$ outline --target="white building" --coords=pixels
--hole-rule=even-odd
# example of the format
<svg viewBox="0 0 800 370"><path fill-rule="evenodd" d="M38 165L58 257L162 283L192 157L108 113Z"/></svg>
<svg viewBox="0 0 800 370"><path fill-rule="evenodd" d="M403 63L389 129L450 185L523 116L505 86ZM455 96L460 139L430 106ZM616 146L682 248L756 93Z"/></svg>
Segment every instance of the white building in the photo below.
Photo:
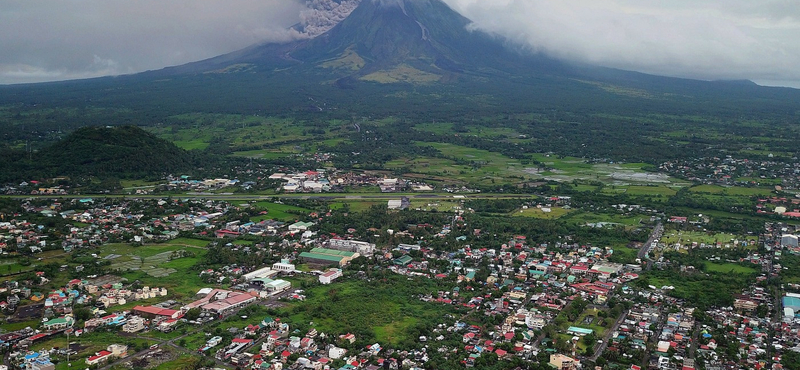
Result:
<svg viewBox="0 0 800 370"><path fill-rule="evenodd" d="M405 197L400 198L402 199L396 200L389 200L388 203L388 209L393 210L402 210L406 209L410 207L410 202L409 198Z"/></svg>
<svg viewBox="0 0 800 370"><path fill-rule="evenodd" d="M291 283L287 281L278 279L264 284L264 288L269 292L278 292L287 290L291 288Z"/></svg>
<svg viewBox="0 0 800 370"><path fill-rule="evenodd" d="M145 320L141 317L137 316L133 316L128 318L126 322L122 328L123 332L128 333L134 333L145 329Z"/></svg>
<svg viewBox="0 0 800 370"><path fill-rule="evenodd" d="M289 260L285 259L284 259L279 262L272 265L272 269L276 271L283 272L293 272L296 270L296 266L293 264L289 263Z"/></svg>
<svg viewBox="0 0 800 370"><path fill-rule="evenodd" d="M344 251L355 252L368 257L373 255L376 247L376 244L360 241L354 240L334 239L330 239L327 243L327 248L332 249Z"/></svg>
<svg viewBox="0 0 800 370"><path fill-rule="evenodd" d="M546 325L546 321L543 316L537 313L530 312L526 314L525 323L527 327L535 329L540 330Z"/></svg>
<svg viewBox="0 0 800 370"><path fill-rule="evenodd" d="M265 267L243 275L243 277L246 281L250 281L257 278L270 278L278 274L278 271L274 271L269 267Z"/></svg>
<svg viewBox="0 0 800 370"><path fill-rule="evenodd" d="M791 247L798 247L798 236L794 235L786 234L782 236L781 240L781 244L782 246Z"/></svg>
<svg viewBox="0 0 800 370"><path fill-rule="evenodd" d="M334 346L332 346L329 350L328 356L332 359L337 359L341 358L346 354L347 350L345 349Z"/></svg>
<svg viewBox="0 0 800 370"><path fill-rule="evenodd" d="M319 279L320 283L325 284L329 284L334 280L342 276L342 271L339 269L330 269L330 270L326 272L319 276Z"/></svg>

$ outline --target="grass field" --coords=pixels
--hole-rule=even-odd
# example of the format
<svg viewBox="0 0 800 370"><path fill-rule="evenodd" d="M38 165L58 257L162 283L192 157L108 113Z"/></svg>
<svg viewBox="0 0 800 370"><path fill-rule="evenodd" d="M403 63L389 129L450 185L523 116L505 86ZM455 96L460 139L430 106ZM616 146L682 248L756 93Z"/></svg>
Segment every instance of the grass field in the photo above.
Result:
<svg viewBox="0 0 800 370"><path fill-rule="evenodd" d="M420 146L428 146L436 149L448 158L419 157L411 159L402 159L390 161L385 164L386 168L391 169L408 168L411 172L429 175L428 179L433 181L452 182L458 182L487 185L494 184L511 184L519 182L522 178L532 178L531 174L525 172L526 168L519 161L494 152L450 144L430 142L416 142Z"/></svg>
<svg viewBox="0 0 800 370"><path fill-rule="evenodd" d="M93 332L82 335L79 337L71 336L68 342L78 344L81 348L76 355L71 356L74 367L77 362L85 365L85 358L105 349L111 344L124 344L130 346L134 345L138 348L143 348L151 344L148 340L132 337L127 337L121 336L117 333L105 332ZM63 348L67 346L67 339L66 335L60 334L46 341L32 345L30 349L36 351L43 350L48 350L54 347ZM68 367L64 366L65 370Z"/></svg>
<svg viewBox="0 0 800 370"><path fill-rule="evenodd" d="M613 249L613 253L609 260L613 262L620 263L635 263L636 257L637 259L638 249L629 248L626 246L614 246Z"/></svg>
<svg viewBox="0 0 800 370"><path fill-rule="evenodd" d="M462 135L473 135L485 138L498 139L507 139L513 141L519 138L520 134L512 128L502 127L493 127L485 125L479 122L473 125L466 125L459 128L466 129L466 132L456 133L453 129L453 123L436 123L422 123L414 125L414 129L418 131L434 133L444 135L453 135L457 134Z"/></svg>
<svg viewBox="0 0 800 370"><path fill-rule="evenodd" d="M717 263L705 262L704 266L706 271L710 272L725 273L750 274L758 272L755 269L733 263Z"/></svg>
<svg viewBox="0 0 800 370"><path fill-rule="evenodd" d="M292 119L251 115L198 113L188 113L169 117L173 124L148 128L149 131L162 138L170 141L185 150L203 150L209 147L215 138L224 137L233 150L235 156L266 158L274 158L275 152L284 153L296 152L294 147L318 147L322 145L333 145L340 139L335 131L347 123L341 122L320 126ZM285 145L291 143L291 151L285 151Z"/></svg>
<svg viewBox="0 0 800 370"><path fill-rule="evenodd" d="M300 217L299 213L304 215L310 213L311 210L290 205L265 201L254 203L254 208L263 211L267 211L267 214L251 218L251 221L258 222L263 220L272 219L283 221L293 221Z"/></svg>
<svg viewBox="0 0 800 370"><path fill-rule="evenodd" d="M409 334L416 324L438 320L445 314L452 311L452 307L422 302L415 298L415 294L437 291L436 281L428 280L417 280L412 284L404 276L390 275L387 279L368 282L362 281L346 281L329 285L317 286L306 290L308 299L303 302L293 302L279 312L283 322L289 321L292 326L311 327L328 334L344 334L348 332L357 333L358 340L371 343L378 342L395 346L411 343L417 339Z"/></svg>
<svg viewBox="0 0 800 370"><path fill-rule="evenodd" d="M369 209L373 206L378 205L386 205L388 202L366 201L358 201L354 200L350 201L331 203L331 209L339 209L343 208L346 204L352 212L362 212Z"/></svg>
<svg viewBox="0 0 800 370"><path fill-rule="evenodd" d="M574 180L583 181L599 181L610 185L652 184L675 185L683 182L662 174L646 172L642 168L646 165L642 163L607 163L589 164L580 158L541 154L534 154L531 158L544 164L548 170L539 174L543 178L563 182L569 182ZM589 191L596 190L584 185L578 191ZM645 192L646 195L657 195L658 193L655 189L654 192Z"/></svg>
<svg viewBox="0 0 800 370"><path fill-rule="evenodd" d="M715 185L707 185L705 184L692 187L689 190L693 192L700 193L720 194L724 195L737 196L767 196L772 193L772 189L766 188L733 187L726 187Z"/></svg>
<svg viewBox="0 0 800 370"><path fill-rule="evenodd" d="M613 213L600 213L580 211L574 211L564 216L564 220L584 225L603 222L604 223L611 223L620 224L626 226L635 226L639 225L641 221L649 221L649 217L641 215L635 215L629 216Z"/></svg>
<svg viewBox="0 0 800 370"><path fill-rule="evenodd" d="M207 286L200 279L197 272L191 268L201 260L206 251L203 247L209 243L201 240L185 238L187 239L175 239L171 243L151 245L136 247L126 244L111 244L105 247L99 255L102 258L111 261L110 269L119 271L119 275L131 281L138 280L149 286L167 288L171 297L193 297L199 289ZM173 252L183 250L193 253L193 257L172 258Z"/></svg>
<svg viewBox="0 0 800 370"><path fill-rule="evenodd" d="M666 186L627 186L625 193L631 195L654 195L673 196L678 192L674 189Z"/></svg>
<svg viewBox="0 0 800 370"><path fill-rule="evenodd" d="M733 234L723 233L707 233L695 231L683 231L667 230L659 241L666 244L673 244L677 243L686 244L690 244L694 242L709 244L715 244L718 242L724 244L733 244L733 240L754 242L758 240L757 236L738 236Z"/></svg>
<svg viewBox="0 0 800 370"><path fill-rule="evenodd" d="M424 211L428 211L435 210L441 212L445 212L454 210L457 207L461 206L460 202L454 201L428 200L415 200L411 202L410 209L418 209Z"/></svg>
<svg viewBox="0 0 800 370"><path fill-rule="evenodd" d="M278 152L271 149L262 149L260 150L239 151L233 153L232 156L237 157L255 158L264 159L272 159L286 157L290 155L291 153Z"/></svg>
<svg viewBox="0 0 800 370"><path fill-rule="evenodd" d="M600 324L604 319L599 317L598 314L600 310L592 308L587 308L578 318L571 326L575 326L594 330L596 336L600 337L604 334L607 329L606 327ZM591 324L585 324L584 321L588 316L594 317L594 318Z"/></svg>
<svg viewBox="0 0 800 370"><path fill-rule="evenodd" d="M162 183L161 181L155 181L133 180L126 180L122 179L124 180L120 180L120 185L124 188L133 188L153 186Z"/></svg>
<svg viewBox="0 0 800 370"><path fill-rule="evenodd" d="M8 259L0 261L0 275L13 274L26 271L32 271L35 269L32 265L28 266L24 266L18 263L18 259Z"/></svg>
<svg viewBox="0 0 800 370"><path fill-rule="evenodd" d="M521 209L511 213L510 216L521 217L530 217L542 219L557 219L569 213L571 210L558 207L551 207L549 212L545 212L539 208L533 207L526 209Z"/></svg>
<svg viewBox="0 0 800 370"><path fill-rule="evenodd" d="M170 245L189 246L194 247L203 248L207 247L210 242L206 240L195 239L189 238L178 238L172 240L164 244Z"/></svg>

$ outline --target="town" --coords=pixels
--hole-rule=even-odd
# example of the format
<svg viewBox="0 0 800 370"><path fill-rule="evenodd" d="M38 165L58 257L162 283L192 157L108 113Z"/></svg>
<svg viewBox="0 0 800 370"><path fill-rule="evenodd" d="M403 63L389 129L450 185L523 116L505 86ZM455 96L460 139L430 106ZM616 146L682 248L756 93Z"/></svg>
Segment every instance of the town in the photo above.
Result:
<svg viewBox="0 0 800 370"><path fill-rule="evenodd" d="M710 222L703 216L672 216L648 207L617 204L603 210L640 220L626 227L595 223L548 233L539 218L521 218L512 224L489 223L480 210L493 201L451 196L450 212L417 211L408 199L391 200L353 214L352 210L321 201L289 198L257 201L234 201L194 198L33 198L7 202L0 227L5 264L0 306L6 321L0 340L12 368L57 369L69 364L91 367L153 367L187 360L200 367L263 369L413 369L462 367L580 369L612 365L633 369L674 369L789 368L799 352L800 282L793 267L800 259L796 226L782 222L766 223L758 235L697 231ZM532 209L545 215L559 209L594 208L567 195L515 200L522 213ZM274 176L291 184L284 174Z"/></svg>

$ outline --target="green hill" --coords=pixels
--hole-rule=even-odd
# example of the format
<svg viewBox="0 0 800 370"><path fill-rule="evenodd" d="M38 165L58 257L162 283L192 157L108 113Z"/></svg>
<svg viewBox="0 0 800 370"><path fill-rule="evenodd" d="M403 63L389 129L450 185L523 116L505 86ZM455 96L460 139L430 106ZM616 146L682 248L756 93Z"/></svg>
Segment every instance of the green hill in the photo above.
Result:
<svg viewBox="0 0 800 370"><path fill-rule="evenodd" d="M139 178L157 176L178 171L184 171L191 168L191 159L188 153L169 142L159 138L135 126L121 126L117 127L85 127L76 130L63 139L38 152L28 153L19 150L5 149L0 164L2 182L61 177L88 178Z"/></svg>

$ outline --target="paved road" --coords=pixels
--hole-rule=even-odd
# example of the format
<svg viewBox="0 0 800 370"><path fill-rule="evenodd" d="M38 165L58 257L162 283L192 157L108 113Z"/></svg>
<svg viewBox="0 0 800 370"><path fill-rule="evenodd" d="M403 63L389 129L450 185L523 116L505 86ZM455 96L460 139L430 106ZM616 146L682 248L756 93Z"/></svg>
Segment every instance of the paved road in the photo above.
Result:
<svg viewBox="0 0 800 370"><path fill-rule="evenodd" d="M608 330L602 340L602 343L597 344L594 355L589 358L592 362L596 361L603 352L607 347L611 339L612 334L616 331L618 331L619 327L622 323L627 315L629 314L630 310L629 310L620 314L614 325Z"/></svg>
<svg viewBox="0 0 800 370"><path fill-rule="evenodd" d="M699 337L701 326L699 320L696 320L693 330L689 352L687 355L688 358L693 359L696 357L696 353L699 347Z"/></svg>
<svg viewBox="0 0 800 370"><path fill-rule="evenodd" d="M169 346L181 352L192 354L196 354L195 350L182 347L177 344L180 340L196 333L204 330L208 325L212 325L220 320L215 320L197 327L178 337L168 340L163 340L139 334L133 336L137 338L157 342L160 348L164 348L164 346ZM156 349L147 348L136 353L109 363L100 368L99 370L107 370L114 366L139 358L148 354ZM260 304L267 305L275 302L281 297L286 296L295 290L291 289L271 297L264 301L257 301L251 304ZM216 358L213 356L208 356L213 359L220 367L226 368L231 365ZM237 315L240 309L228 316ZM84 365L85 360L81 359ZM248 307L249 305L241 308Z"/></svg>
<svg viewBox="0 0 800 370"><path fill-rule="evenodd" d="M661 222L658 222L651 233L650 237L648 239L639 251L637 256L642 262L646 264L648 270L651 266L651 262L645 262L648 254L652 251L653 247L653 243L662 236L663 232L663 226Z"/></svg>
<svg viewBox="0 0 800 370"><path fill-rule="evenodd" d="M442 193L326 193L316 194L301 193L268 195L223 193L225 194L203 193L187 193L185 194L108 194L30 195L0 195L0 198L7 198L26 199L30 198L49 199L115 198L132 199L161 199L169 197L176 198L230 200L269 200L274 198L283 199L312 199L335 200L357 200L362 199L369 200L394 199L403 196L413 199L441 200L464 199L520 199L537 198L533 194L498 194L478 193L464 194Z"/></svg>

